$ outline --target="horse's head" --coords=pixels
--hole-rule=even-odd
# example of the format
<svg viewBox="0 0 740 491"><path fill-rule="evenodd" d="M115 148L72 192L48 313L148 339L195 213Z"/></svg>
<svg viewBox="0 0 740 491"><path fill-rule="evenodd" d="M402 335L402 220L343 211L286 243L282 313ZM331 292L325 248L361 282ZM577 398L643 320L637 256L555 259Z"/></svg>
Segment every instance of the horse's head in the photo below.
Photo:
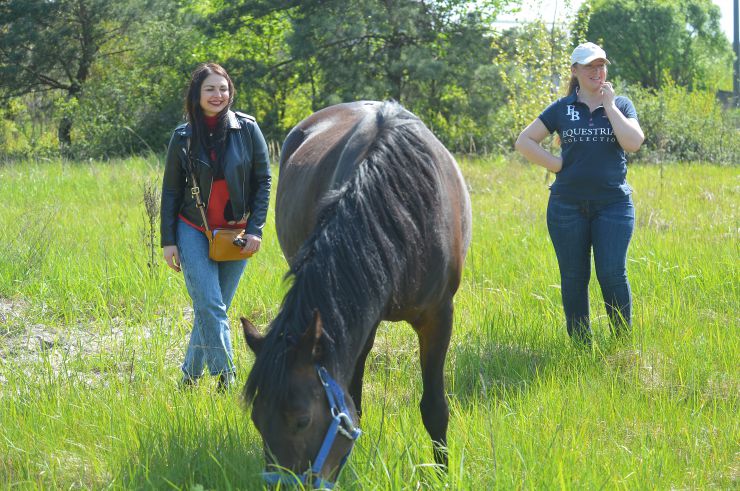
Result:
<svg viewBox="0 0 740 491"><path fill-rule="evenodd" d="M252 410L251 417L263 440L266 464L265 480L274 483L280 482L287 483L299 481L307 485L316 485L320 487L335 480L359 433L354 424L358 420L355 407L350 397L345 397L345 389L334 381L322 365L324 354L322 339L323 333L321 320L318 311L298 341L288 348L285 377L282 388L273 388L282 392L277 397L260 386L251 395ZM247 344L256 356L255 365L268 360L261 360L261 356L275 356L262 349L265 339L249 321L242 317L242 324Z"/></svg>

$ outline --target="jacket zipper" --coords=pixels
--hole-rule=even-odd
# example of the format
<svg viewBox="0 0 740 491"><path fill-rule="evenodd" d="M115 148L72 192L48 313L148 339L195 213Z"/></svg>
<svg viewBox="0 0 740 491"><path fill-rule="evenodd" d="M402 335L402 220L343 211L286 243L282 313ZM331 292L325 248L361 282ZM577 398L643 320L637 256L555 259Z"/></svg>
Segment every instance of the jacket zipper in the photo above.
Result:
<svg viewBox="0 0 740 491"><path fill-rule="evenodd" d="M243 204L243 213L239 220L243 219L248 219L247 214L247 209L248 205L246 197L247 190L246 187L246 172L243 172L243 179L241 192L242 192L241 200ZM244 140L244 136L242 132L241 123L240 125L239 136L242 144L242 148L244 153L246 159L247 149L246 143ZM247 226L245 221L245 231ZM249 131L248 126L246 131ZM251 131L250 134L251 137Z"/></svg>
<svg viewBox="0 0 740 491"><path fill-rule="evenodd" d="M207 214L208 208L212 191L213 182L214 180L212 176L209 188L209 194L208 201L206 204L206 216Z"/></svg>
<svg viewBox="0 0 740 491"><path fill-rule="evenodd" d="M208 199L205 203L205 211L207 217L208 206L209 206L213 183L214 180L212 175L210 184L209 187L209 194ZM200 162L210 168L211 168L211 175L212 173L213 175L213 168L210 164L210 163L199 159ZM205 229L205 222L203 225ZM210 229L210 224L209 227Z"/></svg>

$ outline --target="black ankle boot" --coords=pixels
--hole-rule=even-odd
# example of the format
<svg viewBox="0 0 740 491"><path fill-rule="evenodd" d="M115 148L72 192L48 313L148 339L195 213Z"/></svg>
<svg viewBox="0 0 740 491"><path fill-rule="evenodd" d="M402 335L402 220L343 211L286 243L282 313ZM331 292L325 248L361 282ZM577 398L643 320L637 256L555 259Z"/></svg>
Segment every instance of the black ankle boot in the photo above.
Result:
<svg viewBox="0 0 740 491"><path fill-rule="evenodd" d="M235 377L234 373L221 373L218 378L216 390L221 393L225 393L234 385L235 381Z"/></svg>
<svg viewBox="0 0 740 491"><path fill-rule="evenodd" d="M184 375L178 384L178 390L192 390L196 388L198 384L198 379Z"/></svg>

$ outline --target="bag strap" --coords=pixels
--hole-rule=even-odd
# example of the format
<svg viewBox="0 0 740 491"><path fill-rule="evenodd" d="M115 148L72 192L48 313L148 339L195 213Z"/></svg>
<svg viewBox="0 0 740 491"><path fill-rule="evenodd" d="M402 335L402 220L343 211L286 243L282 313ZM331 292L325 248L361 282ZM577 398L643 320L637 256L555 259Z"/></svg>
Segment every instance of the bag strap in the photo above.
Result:
<svg viewBox="0 0 740 491"><path fill-rule="evenodd" d="M197 182L195 174L195 167L192 161L190 148L191 138L187 138L186 148L187 160L192 184L191 193L196 202L196 205L200 212L205 229L205 234L210 244L213 240L211 231L206 217L205 206L200 193L200 189Z"/></svg>

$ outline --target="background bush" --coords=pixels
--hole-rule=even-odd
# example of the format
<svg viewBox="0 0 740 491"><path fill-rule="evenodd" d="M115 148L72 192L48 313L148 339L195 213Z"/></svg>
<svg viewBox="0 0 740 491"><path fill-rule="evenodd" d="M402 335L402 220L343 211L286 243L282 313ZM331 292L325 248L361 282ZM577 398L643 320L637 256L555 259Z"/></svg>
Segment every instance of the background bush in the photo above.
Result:
<svg viewBox="0 0 740 491"><path fill-rule="evenodd" d="M638 111L638 116L646 138L640 157L650 161L662 161L670 157L679 161L697 161L721 163L740 163L740 135L738 131L737 120L738 110L723 110L714 93L704 90L690 91L683 87L670 83L658 91L631 86L626 91L633 101Z"/></svg>

